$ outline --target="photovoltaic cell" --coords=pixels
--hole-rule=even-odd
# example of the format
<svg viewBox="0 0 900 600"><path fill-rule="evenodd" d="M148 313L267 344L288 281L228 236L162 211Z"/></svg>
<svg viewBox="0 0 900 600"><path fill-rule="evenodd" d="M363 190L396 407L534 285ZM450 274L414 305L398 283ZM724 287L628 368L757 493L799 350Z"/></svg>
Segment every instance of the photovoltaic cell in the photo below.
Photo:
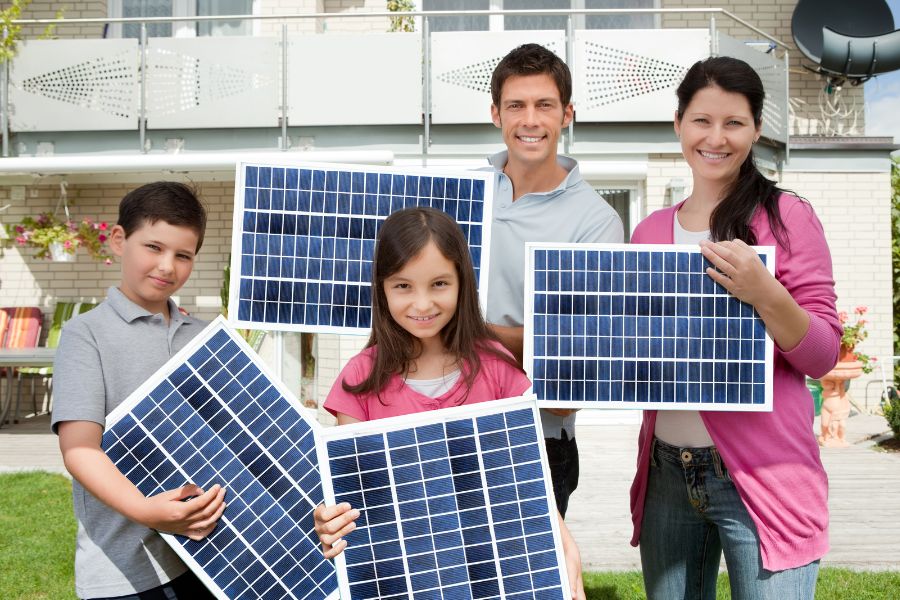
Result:
<svg viewBox="0 0 900 600"><path fill-rule="evenodd" d="M361 512L356 529L345 537L347 548L336 560L342 599L465 599L552 600L564 598L568 584L559 542L557 514L546 464L535 400L518 398L476 404L325 429L318 438L327 503L347 501Z"/></svg>
<svg viewBox="0 0 900 600"><path fill-rule="evenodd" d="M206 490L217 483L226 487L226 508L213 533L200 542L163 533L163 537L218 598L291 598L312 600L337 598L337 579L332 563L322 556L311 512L324 498L317 463L315 433L318 425L305 419L295 398L264 371L258 357L219 317L108 416L101 446L120 471L147 497L194 482Z"/></svg>
<svg viewBox="0 0 900 600"><path fill-rule="evenodd" d="M229 322L238 327L341 333L367 333L371 320L371 269L377 232L385 218L396 210L416 206L431 206L449 213L459 224L469 244L482 298L486 298L487 269L493 174L474 171L457 174L346 165L282 165L239 163L237 170L229 307Z"/></svg>
<svg viewBox="0 0 900 600"><path fill-rule="evenodd" d="M754 307L737 300L705 273L711 265L694 245L529 244L527 253L524 363L541 406L713 410L770 411L773 345ZM775 247L754 248L770 272L774 272Z"/></svg>

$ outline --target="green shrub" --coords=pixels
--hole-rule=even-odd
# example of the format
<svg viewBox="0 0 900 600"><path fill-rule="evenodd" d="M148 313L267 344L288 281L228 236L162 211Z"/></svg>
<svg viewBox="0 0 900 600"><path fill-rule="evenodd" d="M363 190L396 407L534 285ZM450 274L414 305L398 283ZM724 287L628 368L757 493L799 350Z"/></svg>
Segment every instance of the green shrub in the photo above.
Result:
<svg viewBox="0 0 900 600"><path fill-rule="evenodd" d="M900 396L895 388L889 387L886 397L882 399L882 406L884 414L893 433L895 438L900 439Z"/></svg>

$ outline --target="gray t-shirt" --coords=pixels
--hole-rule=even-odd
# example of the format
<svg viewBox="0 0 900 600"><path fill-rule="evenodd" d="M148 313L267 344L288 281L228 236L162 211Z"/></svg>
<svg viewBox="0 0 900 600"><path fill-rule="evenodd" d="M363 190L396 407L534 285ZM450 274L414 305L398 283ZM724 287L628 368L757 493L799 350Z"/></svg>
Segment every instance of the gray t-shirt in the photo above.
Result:
<svg viewBox="0 0 900 600"><path fill-rule="evenodd" d="M54 365L54 403L51 427L55 433L60 422L78 420L104 424L106 416L204 328L205 322L181 314L174 303L169 299L170 324L159 314L154 315L130 301L118 288L110 287L106 300L94 309L68 321L62 331ZM73 480L73 506L78 525L75 558L76 593L81 598L111 597L135 594L164 584L188 569L158 533L128 519L96 499L77 482Z"/></svg>
<svg viewBox="0 0 900 600"><path fill-rule="evenodd" d="M522 326L524 322L524 274L526 242L593 243L623 243L624 233L622 222L616 211L583 180L575 160L564 156L557 156L558 163L570 173L555 189L547 192L526 194L513 201L513 185L502 171L508 159L507 151L503 151L488 158L496 175L496 184L491 236L491 260L488 289L487 322L507 326ZM564 429L570 439L574 437L575 414L565 417L559 417L543 410L541 416L545 438L560 438Z"/></svg>

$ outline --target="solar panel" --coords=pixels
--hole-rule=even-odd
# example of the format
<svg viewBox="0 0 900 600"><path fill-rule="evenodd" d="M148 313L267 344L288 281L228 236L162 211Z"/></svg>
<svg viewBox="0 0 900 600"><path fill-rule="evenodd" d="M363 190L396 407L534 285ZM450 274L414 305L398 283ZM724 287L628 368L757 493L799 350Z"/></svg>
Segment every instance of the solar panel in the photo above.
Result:
<svg viewBox="0 0 900 600"><path fill-rule="evenodd" d="M337 581L333 564L322 556L311 512L323 499L321 479L317 464L315 434L318 425L305 419L299 404L285 388L265 371L257 356L219 317L108 416L102 442L103 449L123 474L147 497L192 482L206 489L217 483L225 486L227 506L214 531L201 542L163 533L165 540L218 598L291 598L312 600L337 598Z"/></svg>
<svg viewBox="0 0 900 600"><path fill-rule="evenodd" d="M773 410L771 393L773 344L753 307L736 299L704 273L709 264L695 245L529 244L527 253L524 363L541 406L566 407L764 411ZM754 248L770 272L774 272L775 247Z"/></svg>
<svg viewBox="0 0 900 600"><path fill-rule="evenodd" d="M318 438L327 503L346 501L361 511L355 530L345 537L347 549L335 559L342 599L479 599L488 598L561 600L568 586L560 542L557 517L536 404L533 397L493 401L326 429Z"/></svg>
<svg viewBox="0 0 900 600"><path fill-rule="evenodd" d="M393 211L414 206L431 206L449 213L459 224L469 244L482 299L487 297L487 254L490 247L489 230L494 174L485 172L437 173L420 170L344 165L281 165L241 163L237 166L229 307L229 320L234 326L294 331L367 334L371 323L371 269L376 236L383 220Z"/></svg>

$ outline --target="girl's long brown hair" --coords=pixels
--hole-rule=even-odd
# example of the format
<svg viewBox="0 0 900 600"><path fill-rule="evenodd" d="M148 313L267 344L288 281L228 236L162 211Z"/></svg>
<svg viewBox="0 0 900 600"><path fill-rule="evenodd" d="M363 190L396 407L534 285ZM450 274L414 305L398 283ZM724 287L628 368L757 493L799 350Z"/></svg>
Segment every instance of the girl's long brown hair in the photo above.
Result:
<svg viewBox="0 0 900 600"><path fill-rule="evenodd" d="M418 339L396 323L390 314L384 288L384 281L397 272L418 255L429 242L433 242L444 257L455 265L459 283L456 312L440 333L444 348L458 359L467 389L470 389L482 366L477 352L486 352L519 369L513 358L488 342L500 342L484 321L478 302L477 284L467 243L458 224L447 214L439 210L426 207L415 207L394 212L384 221L379 232L373 264L372 299L372 329L366 348L377 346L371 371L365 379L354 385L341 381L344 391L358 395L377 393L382 404L387 402L379 395L393 374L406 375L412 362L421 355L422 347Z"/></svg>

